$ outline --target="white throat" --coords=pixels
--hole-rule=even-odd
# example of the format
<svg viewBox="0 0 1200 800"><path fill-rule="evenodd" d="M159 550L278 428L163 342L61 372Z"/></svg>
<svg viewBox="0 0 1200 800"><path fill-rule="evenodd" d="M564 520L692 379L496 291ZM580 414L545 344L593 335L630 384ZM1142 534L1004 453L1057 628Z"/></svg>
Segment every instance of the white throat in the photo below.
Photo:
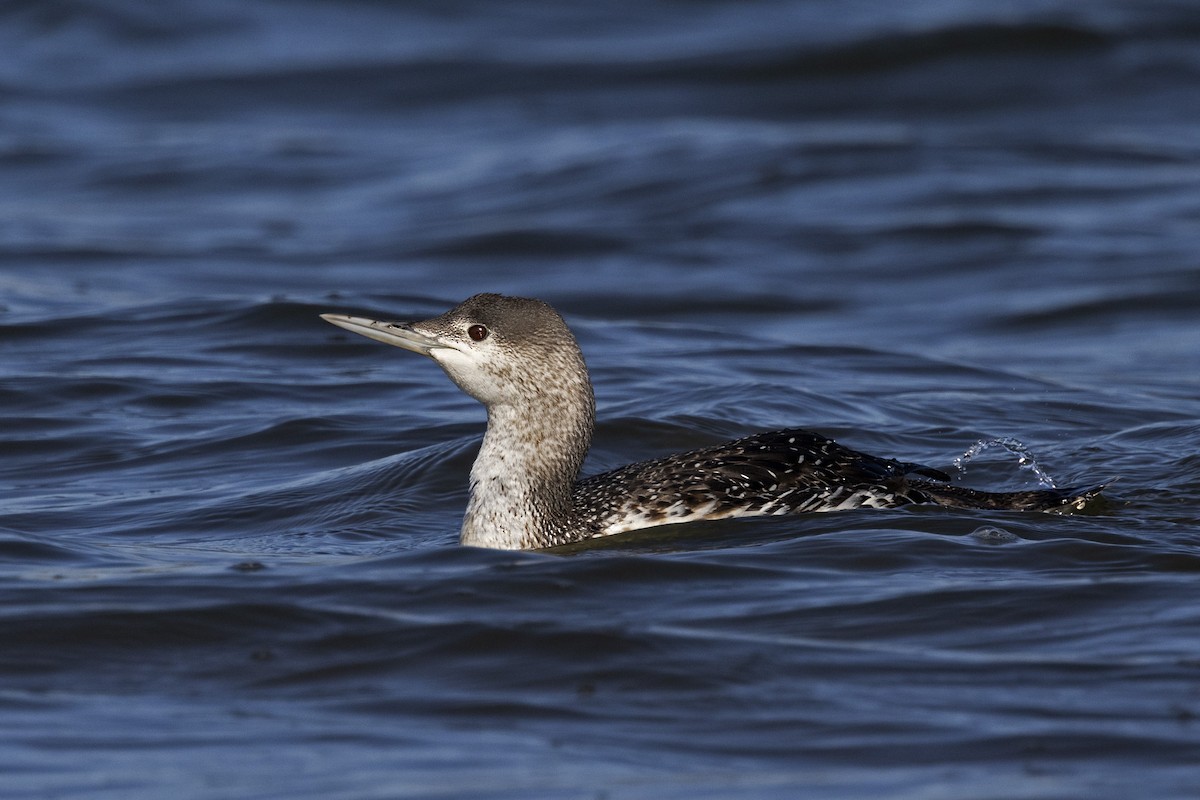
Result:
<svg viewBox="0 0 1200 800"><path fill-rule="evenodd" d="M510 549L546 546L548 538L555 538L572 525L572 492L590 443L593 415L589 390L586 405L580 408L580 397L572 403L553 400L544 407L502 404L489 407L487 432L471 471L470 496L459 539L463 545Z"/></svg>

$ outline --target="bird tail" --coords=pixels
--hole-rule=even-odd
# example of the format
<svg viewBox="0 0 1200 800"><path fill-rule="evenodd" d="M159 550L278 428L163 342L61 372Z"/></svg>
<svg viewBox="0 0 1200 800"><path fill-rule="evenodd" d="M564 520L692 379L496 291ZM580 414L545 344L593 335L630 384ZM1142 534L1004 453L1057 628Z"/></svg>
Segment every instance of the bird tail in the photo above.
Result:
<svg viewBox="0 0 1200 800"><path fill-rule="evenodd" d="M921 480L910 480L910 485L928 497L928 501L943 506L957 508L1029 511L1052 511L1065 512L1084 509L1098 498L1111 481L1089 488L1044 489L1008 492L990 492L963 487L928 482Z"/></svg>

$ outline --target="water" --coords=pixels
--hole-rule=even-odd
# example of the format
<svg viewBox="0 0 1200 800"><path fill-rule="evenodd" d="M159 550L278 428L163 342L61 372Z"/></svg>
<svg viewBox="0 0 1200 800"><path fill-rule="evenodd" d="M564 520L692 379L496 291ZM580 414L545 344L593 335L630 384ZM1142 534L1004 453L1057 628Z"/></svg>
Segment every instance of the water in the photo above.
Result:
<svg viewBox="0 0 1200 800"><path fill-rule="evenodd" d="M961 455L953 459L953 464L959 475L964 475L967 471L967 464L986 450L996 447L1000 448L1016 457L1017 465L1032 472L1037 479L1039 485L1043 487L1056 488L1055 481L1040 465L1029 447L1019 440L1012 437L1003 437L995 439L982 439L970 447Z"/></svg>
<svg viewBox="0 0 1200 800"><path fill-rule="evenodd" d="M9 2L0 14L0 797L21 798L728 798L1062 798L1193 797L1200 793L1200 477L1200 81L1200 15L1189 2L672 3L71 2ZM455 538L484 412L423 358L337 332L318 312L421 318L484 290L539 296L558 306L578 333L596 381L600 420L590 471L773 427L807 426L860 449L944 468L979 440L1019 438L1060 486L1117 480L1101 513L1058 516L915 509L703 524L649 531L557 555L460 549ZM973 458L963 481L991 489L1034 488L1038 478L995 447Z"/></svg>

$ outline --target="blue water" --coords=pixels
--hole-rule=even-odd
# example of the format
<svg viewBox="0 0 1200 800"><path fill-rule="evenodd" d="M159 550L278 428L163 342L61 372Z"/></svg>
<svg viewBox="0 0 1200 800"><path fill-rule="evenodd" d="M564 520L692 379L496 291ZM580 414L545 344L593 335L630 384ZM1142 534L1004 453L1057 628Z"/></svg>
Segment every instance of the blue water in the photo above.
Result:
<svg viewBox="0 0 1200 800"><path fill-rule="evenodd" d="M1063 798L1196 797L1200 789L1200 13L1192 2L738 2L660 3L25 0L0 9L0 798ZM589 472L774 427L807 426L861 450L947 468L980 440L1015 437L1059 486L1116 480L1102 509L1069 516L917 508L711 523L650 530L558 555L461 549L456 536L485 413L426 359L340 332L316 318L321 311L400 319L431 317L479 290L538 296L559 307L579 337L595 379L600 419ZM961 481L992 490L1036 486L1038 475L996 446L971 459Z"/></svg>

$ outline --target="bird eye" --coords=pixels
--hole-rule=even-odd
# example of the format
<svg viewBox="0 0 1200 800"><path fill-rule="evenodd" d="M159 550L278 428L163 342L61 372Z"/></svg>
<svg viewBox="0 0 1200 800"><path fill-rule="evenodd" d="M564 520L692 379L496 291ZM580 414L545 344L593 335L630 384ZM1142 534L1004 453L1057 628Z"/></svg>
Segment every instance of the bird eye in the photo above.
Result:
<svg viewBox="0 0 1200 800"><path fill-rule="evenodd" d="M476 342L481 341L488 337L489 331L485 326L477 324L469 327L467 332L469 337Z"/></svg>

